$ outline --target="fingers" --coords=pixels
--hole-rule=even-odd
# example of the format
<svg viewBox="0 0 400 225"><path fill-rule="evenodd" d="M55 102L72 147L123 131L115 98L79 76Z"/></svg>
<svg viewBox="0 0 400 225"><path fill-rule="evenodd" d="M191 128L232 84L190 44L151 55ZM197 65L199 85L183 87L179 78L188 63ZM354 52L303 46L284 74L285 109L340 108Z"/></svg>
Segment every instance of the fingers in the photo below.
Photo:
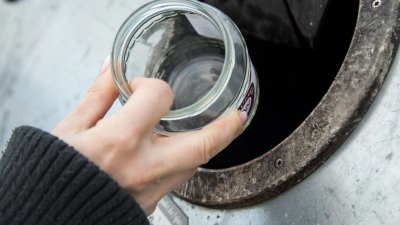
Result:
<svg viewBox="0 0 400 225"><path fill-rule="evenodd" d="M60 133L60 130L67 130L73 133L77 133L83 130L86 130L96 125L97 122L104 117L118 96L119 93L112 76L110 66L110 59L111 58L107 57L103 65L99 77L95 81L93 85L85 96L71 113L55 127L54 132L55 134Z"/></svg>
<svg viewBox="0 0 400 225"><path fill-rule="evenodd" d="M119 92L112 77L111 70L109 66L109 58L107 58L102 69L105 72L96 79L94 84L72 113L75 117L76 123L81 125L86 129L91 127L95 125L99 120L103 118L110 108L118 96Z"/></svg>
<svg viewBox="0 0 400 225"><path fill-rule="evenodd" d="M166 113L167 113L171 106L173 101L173 92L167 83L159 79L151 78L135 78L130 82L130 86L133 93L125 104L123 108L119 110L116 114L117 123L124 127L134 134L150 134L153 128Z"/></svg>
<svg viewBox="0 0 400 225"><path fill-rule="evenodd" d="M223 119L215 122L203 128L202 130L191 132L162 139L157 139L156 144L163 147L164 151L159 151L159 158L171 162L167 164L164 164L167 168L160 169L159 174L168 173L176 173L200 166L200 165L205 164L213 157L225 148L241 133L244 124L247 118L244 114L238 111L235 111Z"/></svg>
<svg viewBox="0 0 400 225"><path fill-rule="evenodd" d="M234 111L224 119L213 123L199 131L193 132L185 136L185 140L180 143L183 143L179 146L180 151L184 154L186 154L186 160L190 164L198 166L206 163L213 157L229 145L241 132L243 128L244 123L241 118L241 112L237 111Z"/></svg>

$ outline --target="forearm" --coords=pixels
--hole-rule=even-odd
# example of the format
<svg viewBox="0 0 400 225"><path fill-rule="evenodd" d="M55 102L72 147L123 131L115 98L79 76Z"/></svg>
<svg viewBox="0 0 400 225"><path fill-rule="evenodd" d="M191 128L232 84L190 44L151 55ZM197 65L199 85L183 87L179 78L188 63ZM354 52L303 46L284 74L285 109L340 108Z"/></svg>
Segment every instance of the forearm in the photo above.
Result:
<svg viewBox="0 0 400 225"><path fill-rule="evenodd" d="M147 224L147 218L139 206L130 195L105 173L70 146L50 134L31 127L20 127L15 130L0 161L0 224L126 224Z"/></svg>

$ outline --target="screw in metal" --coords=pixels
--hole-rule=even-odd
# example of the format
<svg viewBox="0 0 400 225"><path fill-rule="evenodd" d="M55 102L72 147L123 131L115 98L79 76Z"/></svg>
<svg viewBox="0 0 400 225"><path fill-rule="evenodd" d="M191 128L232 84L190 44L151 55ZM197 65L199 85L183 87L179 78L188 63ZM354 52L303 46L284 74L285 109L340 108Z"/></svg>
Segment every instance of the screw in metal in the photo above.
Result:
<svg viewBox="0 0 400 225"><path fill-rule="evenodd" d="M374 0L371 5L373 9L374 8L379 8L377 7L381 6L382 3L381 0Z"/></svg>
<svg viewBox="0 0 400 225"><path fill-rule="evenodd" d="M276 168L279 168L283 166L283 159L282 158L278 158L276 159L274 164Z"/></svg>

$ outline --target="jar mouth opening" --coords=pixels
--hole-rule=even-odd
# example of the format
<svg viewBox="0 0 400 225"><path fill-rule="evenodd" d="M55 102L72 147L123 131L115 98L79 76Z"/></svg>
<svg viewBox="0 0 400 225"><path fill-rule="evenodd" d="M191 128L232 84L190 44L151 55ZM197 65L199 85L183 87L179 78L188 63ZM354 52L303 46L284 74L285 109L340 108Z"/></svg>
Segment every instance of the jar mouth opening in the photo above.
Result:
<svg viewBox="0 0 400 225"><path fill-rule="evenodd" d="M228 83L231 76L235 61L234 46L233 48L231 37L227 29L224 27L223 22L216 14L210 6L206 5L202 5L197 2L189 0L187 3L172 1L162 3L156 2L151 2L135 11L123 24L117 34L112 51L111 60L112 72L120 93L120 100L123 105L127 101L132 93L125 75L126 70L124 62L129 45L132 39L140 32L140 28L146 25L152 19L163 14L177 12L182 15L189 14L194 14L200 16L210 22L219 33L225 49L225 54L222 69L218 79L211 89L201 98L192 104L182 108L169 110L161 120L165 120L170 121L183 119L195 116L200 114L207 110L218 98L222 94ZM172 7L171 3L174 3Z"/></svg>

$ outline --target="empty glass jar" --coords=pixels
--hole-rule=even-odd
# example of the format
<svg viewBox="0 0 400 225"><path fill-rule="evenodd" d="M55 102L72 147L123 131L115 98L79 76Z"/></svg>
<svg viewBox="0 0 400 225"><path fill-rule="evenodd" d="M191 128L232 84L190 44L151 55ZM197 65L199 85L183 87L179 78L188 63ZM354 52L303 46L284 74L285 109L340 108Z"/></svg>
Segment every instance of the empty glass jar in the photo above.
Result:
<svg viewBox="0 0 400 225"><path fill-rule="evenodd" d="M132 93L128 84L130 80L136 77L151 77L164 80L169 84L174 94L174 101L170 110L160 121L158 125L154 128L154 132L165 135L200 129L208 124L225 116L233 110L239 109L248 113L248 120L245 127L249 125L256 111L259 94L258 80L256 72L249 58L245 42L238 28L226 15L217 9L207 4L192 0L156 0L145 5L134 12L124 23L118 32L113 45L111 59L112 72L120 93L120 100L123 105Z"/></svg>

